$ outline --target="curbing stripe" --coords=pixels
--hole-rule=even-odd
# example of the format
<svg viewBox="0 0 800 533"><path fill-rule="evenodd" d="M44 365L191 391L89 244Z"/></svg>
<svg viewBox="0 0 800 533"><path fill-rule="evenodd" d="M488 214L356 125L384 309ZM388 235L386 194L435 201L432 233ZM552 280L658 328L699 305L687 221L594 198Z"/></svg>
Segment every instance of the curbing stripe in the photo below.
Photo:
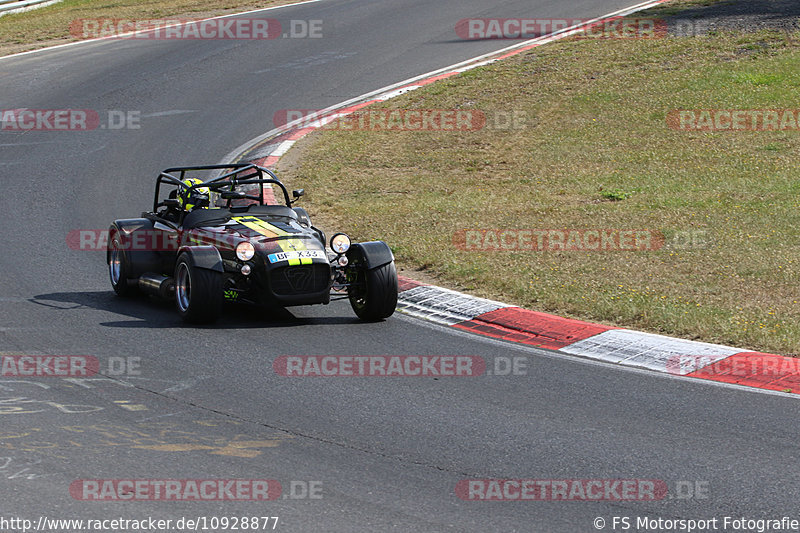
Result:
<svg viewBox="0 0 800 533"><path fill-rule="evenodd" d="M402 276L398 276L398 292L401 293L408 290L421 286L425 286L426 284Z"/></svg>
<svg viewBox="0 0 800 533"><path fill-rule="evenodd" d="M800 359L757 352L742 352L685 375L692 377L773 390L792 392L800 392Z"/></svg>
<svg viewBox="0 0 800 533"><path fill-rule="evenodd" d="M610 326L604 326L557 316L516 307L505 307L481 315L472 320L454 325L458 328L479 333L496 338L556 350L612 329Z"/></svg>
<svg viewBox="0 0 800 533"><path fill-rule="evenodd" d="M690 354L694 356L702 356L701 360L706 364L711 364L742 351L736 348L674 338L653 334L623 329L613 329L562 348L562 352L626 365L646 368L666 373L673 365L674 357Z"/></svg>
<svg viewBox="0 0 800 533"><path fill-rule="evenodd" d="M425 82L419 83L412 85L405 86L401 88L387 93L380 96L374 100L368 103L381 102L389 100L401 95L415 90L429 83L432 83L432 81L425 80ZM344 116L350 112L342 109L341 114L336 113L340 116Z"/></svg>
<svg viewBox="0 0 800 533"><path fill-rule="evenodd" d="M702 379L776 391L800 393L800 359L772 354L746 351L738 348L682 339L591 323L528 310L421 283L399 275L398 310L407 314L481 335L621 365L642 368L683 377ZM477 314L483 307L494 308ZM468 317L458 322L457 317Z"/></svg>
<svg viewBox="0 0 800 533"><path fill-rule="evenodd" d="M446 325L453 325L471 320L478 316L507 306L507 304L479 298L431 285L422 285L400 292L398 299L398 309L408 314Z"/></svg>
<svg viewBox="0 0 800 533"><path fill-rule="evenodd" d="M288 140L281 143L269 156L279 158L284 155L285 155L294 144L297 141L293 140Z"/></svg>

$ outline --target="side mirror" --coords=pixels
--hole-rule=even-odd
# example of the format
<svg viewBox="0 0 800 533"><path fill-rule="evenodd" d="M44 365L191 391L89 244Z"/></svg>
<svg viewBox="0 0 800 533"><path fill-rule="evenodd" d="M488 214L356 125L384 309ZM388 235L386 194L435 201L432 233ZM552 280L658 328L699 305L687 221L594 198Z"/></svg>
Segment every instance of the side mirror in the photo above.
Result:
<svg viewBox="0 0 800 533"><path fill-rule="evenodd" d="M300 197L304 195L304 189L296 189L298 190L293 190L292 193L294 200L290 203L295 203Z"/></svg>

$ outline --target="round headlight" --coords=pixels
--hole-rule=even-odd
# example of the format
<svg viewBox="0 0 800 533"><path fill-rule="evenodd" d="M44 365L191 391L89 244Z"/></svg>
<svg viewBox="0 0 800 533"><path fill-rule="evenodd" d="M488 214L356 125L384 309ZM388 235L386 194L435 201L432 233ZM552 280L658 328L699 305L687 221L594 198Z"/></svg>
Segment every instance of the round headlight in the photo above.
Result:
<svg viewBox="0 0 800 533"><path fill-rule="evenodd" d="M346 234L342 233L337 233L332 237L330 242L330 246L333 251L338 254L342 254L346 253L349 249L351 245L351 240Z"/></svg>
<svg viewBox="0 0 800 533"><path fill-rule="evenodd" d="M252 243L248 241L246 241L238 244L236 248L236 256L242 261L247 261L253 258L255 253L255 249Z"/></svg>

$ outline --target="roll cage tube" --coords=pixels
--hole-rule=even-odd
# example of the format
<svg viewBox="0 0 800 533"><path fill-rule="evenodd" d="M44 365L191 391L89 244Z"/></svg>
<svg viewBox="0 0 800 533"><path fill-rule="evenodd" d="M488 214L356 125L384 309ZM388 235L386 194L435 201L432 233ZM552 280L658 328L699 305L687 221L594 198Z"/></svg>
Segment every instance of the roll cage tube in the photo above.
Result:
<svg viewBox="0 0 800 533"><path fill-rule="evenodd" d="M176 167L167 169L158 174L154 195L153 212L158 211L161 183L167 183L181 189L192 190L198 188L207 187L211 190L220 191L228 186L230 191L235 191L240 185L259 185L260 190L259 199L259 205L264 205L264 184L275 184L279 186L283 194L286 206L292 205L287 188L271 170L254 164L241 164L196 166L192 167ZM205 171L212 170L229 170L216 178L197 184L188 187L183 181L186 177L186 172ZM235 176L250 170L254 171L240 178ZM180 172L179 178L172 174ZM230 198L227 203L228 208L231 204ZM270 177L265 178L265 174Z"/></svg>

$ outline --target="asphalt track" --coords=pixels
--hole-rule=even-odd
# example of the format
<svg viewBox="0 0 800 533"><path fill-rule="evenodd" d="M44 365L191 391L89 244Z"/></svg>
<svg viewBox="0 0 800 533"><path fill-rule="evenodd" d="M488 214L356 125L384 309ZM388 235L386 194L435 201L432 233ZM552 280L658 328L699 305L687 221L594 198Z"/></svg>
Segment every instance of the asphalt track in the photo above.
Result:
<svg viewBox="0 0 800 533"><path fill-rule="evenodd" d="M39 380L0 381L0 517L97 518L279 516L282 531L493 531L590 532L597 517L630 516L696 519L717 517L798 518L797 403L792 398L611 367L472 336L399 315L379 324L359 324L346 303L261 315L249 309L235 310L213 328L184 326L171 308L142 299L122 300L112 295L101 253L68 249L64 236L73 229L106 227L113 218L134 216L149 206L154 176L162 168L178 164L213 163L244 142L273 127L272 116L280 109L320 109L363 93L508 45L507 41L459 42L453 28L460 18L477 17L589 18L631 5L624 1L328 0L261 13L264 18L323 20L324 38L263 41L104 41L0 60L0 108L125 110L141 113L140 129L0 134L0 213L0 353L85 354L99 358L104 373L122 358L139 358L140 372L91 381ZM272 372L272 361L280 355L476 355L487 359L527 357L527 375L468 378L283 378ZM272 502L85 502L71 498L68 488L75 479L164 479L263 478L280 481L288 497L293 480L322 482L322 498L281 498ZM455 484L469 478L592 479L657 479L666 481L674 497L685 482L707 488L704 498L672 498L654 502L469 502L455 497Z"/></svg>

